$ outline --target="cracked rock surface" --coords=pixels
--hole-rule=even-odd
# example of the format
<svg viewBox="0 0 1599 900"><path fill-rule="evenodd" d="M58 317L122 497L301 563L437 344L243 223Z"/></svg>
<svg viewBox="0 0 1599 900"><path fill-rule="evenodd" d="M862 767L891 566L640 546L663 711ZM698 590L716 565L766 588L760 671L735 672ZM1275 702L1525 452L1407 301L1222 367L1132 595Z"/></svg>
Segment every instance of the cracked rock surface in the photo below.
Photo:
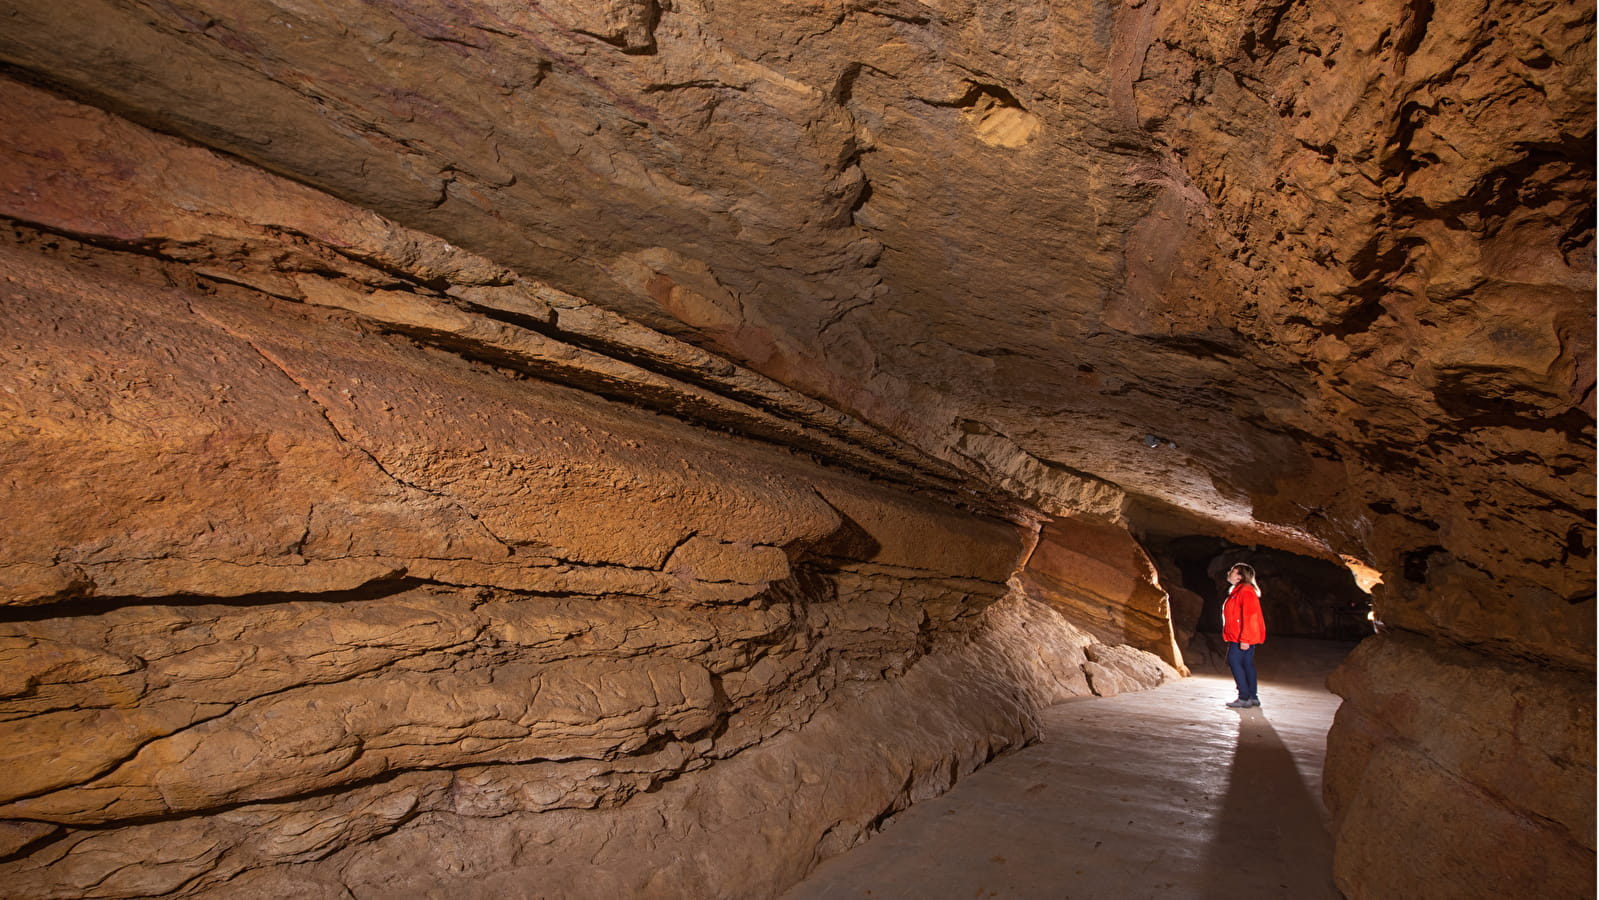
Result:
<svg viewBox="0 0 1599 900"><path fill-rule="evenodd" d="M1372 823L1413 821L1437 793L1452 805L1432 826L1456 884L1488 890L1592 871L1592 831L1545 793L1593 797L1593 722L1578 713L1559 767L1539 740L1501 732L1490 710L1528 710L1529 683L1582 684L1569 710L1591 710L1594 661L1594 4L1135 0L1115 4L664 0L314 3L282 0L12 0L0 14L0 499L15 521L0 545L7 753L16 754L0 862L37 896L136 896L232 889L279 897L425 890L396 867L423 846L497 846L502 866L471 871L485 895L562 857L651 852L657 874L594 889L729 896L772 891L871 828L878 815L1028 736L1028 710L1060 691L1167 672L1126 645L1180 668L1167 595L1137 537L1187 534L1311 555L1371 573L1381 634L1347 672L1327 796L1338 818L1338 882L1361 895L1404 882L1395 862L1430 851ZM804 779L890 707L919 722L856 773L864 799ZM670 855L661 835L767 859L757 885ZM1411 734L1405 709L1456 710L1456 744ZM1536 822L1514 848L1479 853L1480 822ZM549 774L536 802L513 787L528 766ZM751 784L811 784L791 806ZM168 854L130 863L122 840Z"/></svg>
<svg viewBox="0 0 1599 900"><path fill-rule="evenodd" d="M935 794L994 755L1037 739L1037 711L1059 697L1153 686L1178 672L1141 649L1107 646L1008 582L1032 533L1023 505L995 490L959 492L950 465L758 375L458 249L320 194L80 105L8 81L6 108L17 124L3 176L13 218L1 247L6 504L29 527L9 533L0 572L0 760L12 775L0 791L0 870L13 897L392 896L451 886L453 896L500 897L533 879L562 896L774 894L914 800ZM78 192L110 169L126 180L117 201ZM61 159L63 134L82 157Z"/></svg>

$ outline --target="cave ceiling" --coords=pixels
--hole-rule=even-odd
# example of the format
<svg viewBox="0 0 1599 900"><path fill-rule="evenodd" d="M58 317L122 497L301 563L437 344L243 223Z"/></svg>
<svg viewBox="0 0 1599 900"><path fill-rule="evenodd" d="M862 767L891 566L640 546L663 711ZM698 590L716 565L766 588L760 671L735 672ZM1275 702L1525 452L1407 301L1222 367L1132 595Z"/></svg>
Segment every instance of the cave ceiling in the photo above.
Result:
<svg viewBox="0 0 1599 900"><path fill-rule="evenodd" d="M315 0L8 0L0 51L10 73L309 184L715 353L844 412L1047 513L1068 513L1083 482L1126 492L1129 515L1184 515L1222 534L1368 559L1391 571L1400 554L1436 542L1480 570L1544 566L1538 589L1568 599L1590 589L1593 491L1593 12L1591 3L977 2L850 2Z"/></svg>

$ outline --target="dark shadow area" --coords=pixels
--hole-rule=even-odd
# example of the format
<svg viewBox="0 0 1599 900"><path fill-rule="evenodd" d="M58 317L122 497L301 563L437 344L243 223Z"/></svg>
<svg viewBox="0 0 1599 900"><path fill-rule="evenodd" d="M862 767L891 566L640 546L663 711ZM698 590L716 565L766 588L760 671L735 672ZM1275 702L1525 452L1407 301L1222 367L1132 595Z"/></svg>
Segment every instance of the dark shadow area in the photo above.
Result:
<svg viewBox="0 0 1599 900"><path fill-rule="evenodd" d="M1188 631L1219 633L1227 570L1236 563L1247 563L1256 569L1268 635L1353 642L1373 633L1370 595L1360 589L1348 568L1336 563L1266 547L1252 547L1205 535L1165 537L1145 536L1144 543L1157 565L1164 586L1173 594L1173 623L1180 636ZM1184 592L1192 594L1186 607L1176 595Z"/></svg>
<svg viewBox="0 0 1599 900"><path fill-rule="evenodd" d="M881 550L880 544L865 528L837 507L828 504L841 521L835 530L804 549L806 557L815 560L833 559L866 561L874 559Z"/></svg>
<svg viewBox="0 0 1599 900"><path fill-rule="evenodd" d="M297 602L337 604L378 601L435 582L396 574L389 577L375 579L353 589L307 592L260 592L231 596L218 596L195 594L177 594L150 596L103 595L99 596L75 596L69 589L59 599L31 606L0 607L0 623L28 622L59 618L93 616L124 608L153 607L193 608L206 607L226 607L243 608Z"/></svg>
<svg viewBox="0 0 1599 900"><path fill-rule="evenodd" d="M1323 803L1302 776L1292 754L1271 723L1269 709L1237 710L1237 746L1229 774L1227 792L1213 824L1213 833L1202 876L1203 898L1280 897L1338 897L1332 878L1332 844Z"/></svg>

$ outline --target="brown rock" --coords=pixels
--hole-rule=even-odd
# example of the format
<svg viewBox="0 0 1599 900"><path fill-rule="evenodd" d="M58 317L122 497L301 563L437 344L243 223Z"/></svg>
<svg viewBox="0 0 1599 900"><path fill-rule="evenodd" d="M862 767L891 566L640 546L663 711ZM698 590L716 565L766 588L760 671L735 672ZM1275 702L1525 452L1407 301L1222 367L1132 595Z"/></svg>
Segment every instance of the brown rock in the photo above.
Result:
<svg viewBox="0 0 1599 900"><path fill-rule="evenodd" d="M1395 897L1437 892L1466 897L1497 896L1533 883L1549 895L1578 896L1590 888L1594 846L1594 696L1591 676L1581 672L1559 673L1459 648L1444 649L1410 635L1392 634L1365 640L1329 682L1346 699L1329 740L1325 785L1336 833L1335 878L1350 896ZM1391 849L1401 843L1419 852L1398 856Z"/></svg>
<svg viewBox="0 0 1599 900"><path fill-rule="evenodd" d="M1445 884L1469 895L1513 876L1580 893L1592 872L1591 828L1558 794L1590 799L1593 664L1593 4L441 4L430 0L299 8L273 1L16 0L0 37L0 719L19 791L0 866L20 894L81 896L232 890L301 897L428 892L443 878L498 895L537 878L583 885L605 895L771 893L887 811L1025 738L1028 706L1079 683L1090 637L1002 597L1033 522L1048 533L1017 583L1082 619L1093 635L1177 662L1165 600L1123 524L1177 516L1197 533L1345 560L1381 573L1380 621L1397 633L1349 671L1328 773L1340 814L1340 879L1368 892ZM233 814L295 817L275 858ZM1586 758L1522 736L1501 715L1526 709ZM471 813L446 808L441 771L489 773L462 790ZM1561 684L1562 708L1537 705L1531 679ZM832 794L820 760L855 753ZM1421 826L1422 809L1481 829Z"/></svg>
<svg viewBox="0 0 1599 900"><path fill-rule="evenodd" d="M1205 606L1204 599L1197 594L1181 586L1163 582L1163 587L1167 593L1174 638L1180 648L1188 647L1198 629Z"/></svg>
<svg viewBox="0 0 1599 900"><path fill-rule="evenodd" d="M1058 519L1046 525L1021 574L1021 584L1030 595L1050 603L1102 641L1112 644L1125 644L1154 654L1172 666L1183 665L1174 637L1166 592L1161 588L1154 564L1123 527L1084 519Z"/></svg>
<svg viewBox="0 0 1599 900"><path fill-rule="evenodd" d="M1182 677L1181 673L1152 654L1126 645L1109 646L1096 643L1085 647L1086 662L1082 666L1094 695L1107 697L1122 693L1149 689L1158 686L1166 681Z"/></svg>
<svg viewBox="0 0 1599 900"><path fill-rule="evenodd" d="M169 245L153 261L68 242L75 259L96 259L92 272L62 264L62 239L25 233L2 253L11 330L37 359L73 359L59 369L15 363L29 389L10 393L11 458L51 475L11 496L41 527L9 539L6 550L28 576L11 581L16 615L0 643L12 673L0 706L17 777L0 807L15 856L0 864L18 897L236 892L317 897L339 882L382 890L474 870L484 896L528 868L563 879L573 846L591 857L619 830L638 846L665 815L692 841L775 863L730 870L678 856L616 870L619 885L679 892L714 882L727 894L775 890L902 807L1033 734L1038 706L1086 690L1081 648L1089 639L1052 611L1018 596L999 602L1022 545L1017 527L744 442L489 368L532 351L439 298L392 290L317 294L334 281L237 269L185 281L189 262ZM834 773L837 757L873 742L885 721L900 737L856 759L846 780L798 797L772 793L770 774L739 774L738 759ZM470 280L490 268L439 254L422 238L372 229L388 266ZM657 382L594 362L613 389L648 395ZM273 230L235 218L233 238L267 253ZM397 865L386 853L425 833L429 858ZM243 210L270 206L274 185L249 179ZM785 833L747 830L755 814L807 823ZM879 441L862 451L886 472L905 451ZM145 196L138 202L188 229L197 223ZM523 862L502 871L482 860L485 845ZM390 280L351 260L345 278ZM833 424L815 439L837 442L856 426ZM408 341L370 334L376 324L403 329ZM82 227L84 210L49 214ZM660 790L682 782L692 803ZM286 289L309 306L259 292Z"/></svg>

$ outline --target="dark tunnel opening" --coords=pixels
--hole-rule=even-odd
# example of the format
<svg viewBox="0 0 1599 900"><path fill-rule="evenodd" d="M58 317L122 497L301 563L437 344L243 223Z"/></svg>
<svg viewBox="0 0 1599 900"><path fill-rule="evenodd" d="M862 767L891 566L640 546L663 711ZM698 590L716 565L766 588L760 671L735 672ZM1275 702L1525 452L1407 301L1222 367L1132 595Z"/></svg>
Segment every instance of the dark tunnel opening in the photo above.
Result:
<svg viewBox="0 0 1599 900"><path fill-rule="evenodd" d="M1373 634L1371 596L1360 588L1349 569L1337 563L1267 547L1244 545L1207 535L1187 535L1146 540L1146 546L1156 563L1164 587L1171 596L1173 627L1180 634L1214 635L1220 632L1226 573L1234 563L1247 563L1255 568L1269 635L1352 642Z"/></svg>

